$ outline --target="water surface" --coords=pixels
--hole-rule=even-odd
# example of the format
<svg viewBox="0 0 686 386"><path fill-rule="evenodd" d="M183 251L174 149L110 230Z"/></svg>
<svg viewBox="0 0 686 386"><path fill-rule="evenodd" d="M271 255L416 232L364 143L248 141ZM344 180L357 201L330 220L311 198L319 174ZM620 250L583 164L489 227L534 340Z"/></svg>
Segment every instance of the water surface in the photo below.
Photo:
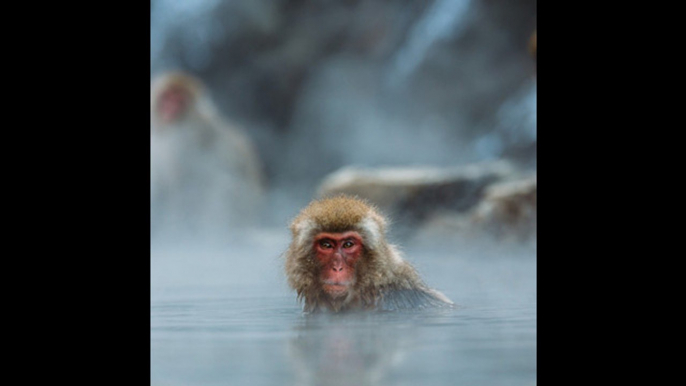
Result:
<svg viewBox="0 0 686 386"><path fill-rule="evenodd" d="M456 308L415 312L363 313L340 315L304 315L282 273L283 263L280 255L288 245L287 232L277 229L242 236L220 244L198 247L153 244L151 251L151 385L532 385L536 383L536 264L534 247L492 244L416 245L404 248L405 256L416 266L427 283L443 292L457 304Z"/></svg>

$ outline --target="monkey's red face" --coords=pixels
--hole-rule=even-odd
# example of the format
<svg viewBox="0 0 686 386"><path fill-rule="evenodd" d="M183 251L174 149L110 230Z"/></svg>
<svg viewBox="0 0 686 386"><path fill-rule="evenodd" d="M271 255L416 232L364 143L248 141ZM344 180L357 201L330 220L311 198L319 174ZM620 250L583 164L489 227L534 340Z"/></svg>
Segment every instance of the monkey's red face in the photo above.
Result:
<svg viewBox="0 0 686 386"><path fill-rule="evenodd" d="M362 238L355 230L342 233L321 233L316 236L314 240L314 247L316 254L316 258L320 265L320 278L324 291L333 298L344 296L355 282L355 266L362 254L363 248Z"/></svg>
<svg viewBox="0 0 686 386"><path fill-rule="evenodd" d="M158 105L158 113L162 121L166 123L170 123L179 119L186 110L189 99L189 95L182 89L178 87L169 87L160 95Z"/></svg>

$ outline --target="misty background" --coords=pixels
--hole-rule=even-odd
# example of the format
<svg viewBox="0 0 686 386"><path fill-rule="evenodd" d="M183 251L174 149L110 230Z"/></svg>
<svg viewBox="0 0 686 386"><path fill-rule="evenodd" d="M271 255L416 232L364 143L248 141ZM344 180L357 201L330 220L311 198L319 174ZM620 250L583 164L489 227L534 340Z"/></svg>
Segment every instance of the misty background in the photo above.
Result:
<svg viewBox="0 0 686 386"><path fill-rule="evenodd" d="M168 70L184 70L202 79L222 116L243 127L255 144L265 172L270 197L268 213L272 225L283 224L311 199L323 177L348 164L370 167L403 166L452 166L505 158L526 169L536 169L536 98L535 57L529 48L536 24L536 1L526 0L466 0L406 1L352 0L348 1L242 0L203 0L195 1L155 0L151 2L151 77Z"/></svg>

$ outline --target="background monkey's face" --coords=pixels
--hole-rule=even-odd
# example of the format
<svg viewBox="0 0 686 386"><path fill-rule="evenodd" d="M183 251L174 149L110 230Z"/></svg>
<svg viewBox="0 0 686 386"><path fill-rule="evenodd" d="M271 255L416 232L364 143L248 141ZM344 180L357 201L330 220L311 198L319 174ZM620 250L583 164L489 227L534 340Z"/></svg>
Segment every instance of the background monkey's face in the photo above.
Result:
<svg viewBox="0 0 686 386"><path fill-rule="evenodd" d="M338 298L346 295L355 283L355 267L364 250L361 236L357 232L351 231L340 233L330 233L326 232L320 233L314 238L314 246L315 256L320 268L320 281L324 292L333 298Z"/></svg>
<svg viewBox="0 0 686 386"><path fill-rule="evenodd" d="M163 123L171 123L180 120L189 107L191 97L187 91L180 87L175 85L172 85L163 91L159 97L157 108L157 113Z"/></svg>

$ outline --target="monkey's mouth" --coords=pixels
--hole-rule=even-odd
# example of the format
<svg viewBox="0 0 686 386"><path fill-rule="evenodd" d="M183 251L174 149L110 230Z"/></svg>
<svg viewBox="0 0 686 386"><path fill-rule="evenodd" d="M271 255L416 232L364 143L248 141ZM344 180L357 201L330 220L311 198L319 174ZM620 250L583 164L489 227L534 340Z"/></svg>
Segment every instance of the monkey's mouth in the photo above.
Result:
<svg viewBox="0 0 686 386"><path fill-rule="evenodd" d="M348 281L343 281L325 280L322 286L324 291L328 294L333 297L337 297L345 295L348 291L349 287L351 283Z"/></svg>

